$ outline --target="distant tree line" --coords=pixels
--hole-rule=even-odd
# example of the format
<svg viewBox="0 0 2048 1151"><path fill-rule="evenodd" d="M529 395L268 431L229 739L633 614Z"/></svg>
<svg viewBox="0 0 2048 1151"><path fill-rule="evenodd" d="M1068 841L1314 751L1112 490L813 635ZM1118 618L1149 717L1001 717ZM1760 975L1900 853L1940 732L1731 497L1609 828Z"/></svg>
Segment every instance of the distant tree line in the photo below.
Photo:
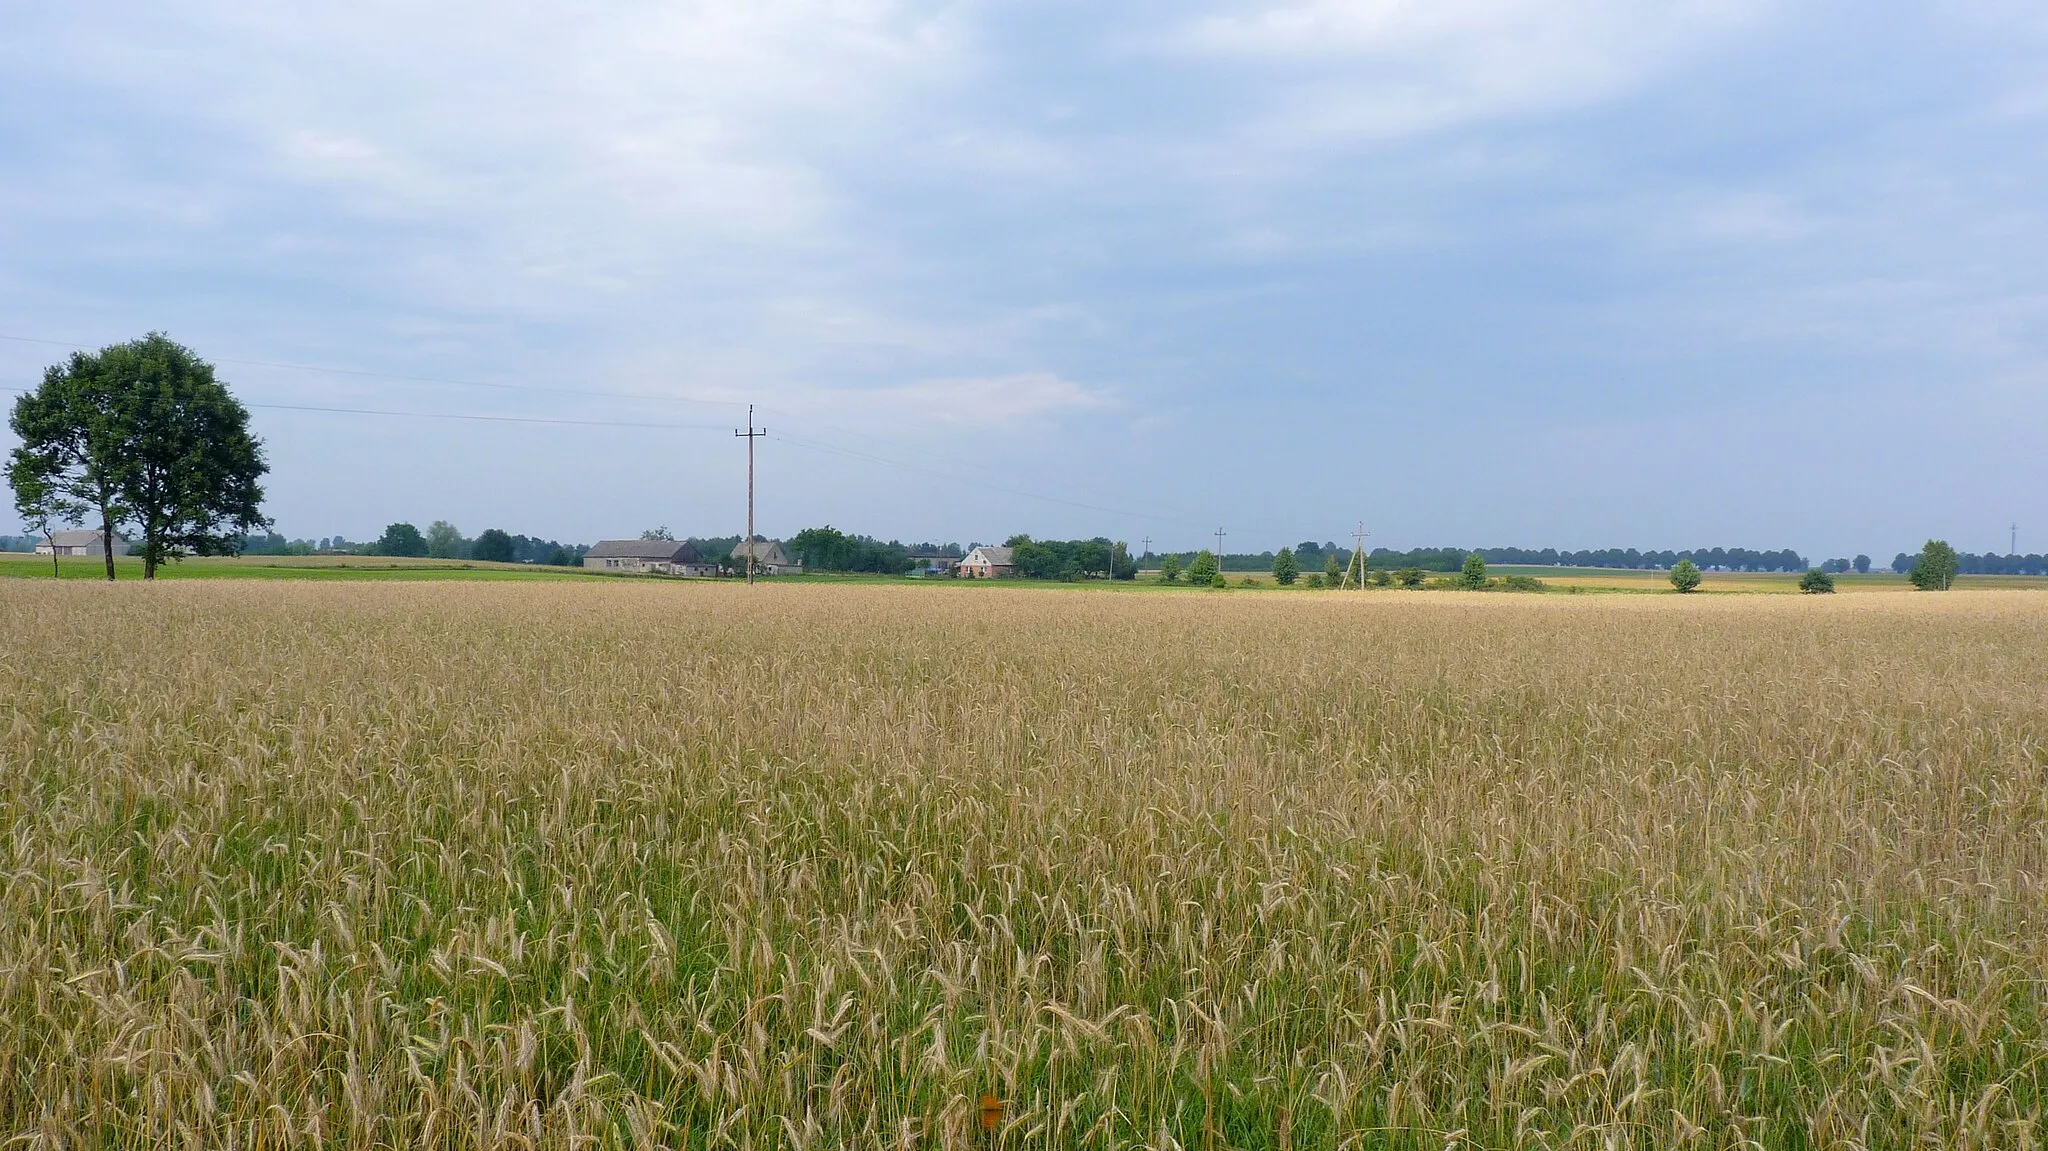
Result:
<svg viewBox="0 0 2048 1151"><path fill-rule="evenodd" d="M376 541L358 542L339 535L315 539L289 538L273 532L243 538L241 554L265 556L313 555L349 555L449 559L570 566L579 565L589 545L567 544L490 528L469 539L447 520L436 520L423 532L409 522L392 523Z"/></svg>
<svg viewBox="0 0 2048 1151"><path fill-rule="evenodd" d="M1794 550L1762 551L1740 548L1709 548L1682 550L1596 549L1585 550L1533 549L1513 547L1468 548L1444 547L1397 551L1382 547L1368 552L1369 567L1381 570L1413 570L1442 573L1461 572L1468 557L1477 553L1487 564L1566 567L1668 569L1684 558L1691 558L1701 570L1802 572L1808 569L1807 560ZM1352 550L1330 542L1303 541L1290 549L1301 571L1320 571L1333 556L1339 572L1352 566ZM1217 558L1222 571L1272 571L1279 554L1267 551L1258 553L1228 553ZM1188 551L1145 556L1154 565L1168 554L1185 570L1198 552Z"/></svg>
<svg viewBox="0 0 2048 1151"><path fill-rule="evenodd" d="M2048 557L2041 554L2020 554L2002 555L1995 553L1964 553L1954 553L1955 573L1974 575L2048 575ZM1921 563L1921 554L1899 553L1894 557L1892 567L1894 571L1910 575Z"/></svg>
<svg viewBox="0 0 2048 1151"><path fill-rule="evenodd" d="M799 531L786 542L785 548L806 570L837 573L863 573L902 575L913 569L912 547L895 540L885 542L866 535L845 533L828 525Z"/></svg>
<svg viewBox="0 0 2048 1151"><path fill-rule="evenodd" d="M1037 540L1028 535L1015 535L1006 540L1005 546L1011 548L1016 575L1023 578L1073 581L1090 578L1135 579L1139 567L1124 543L1103 537L1077 540Z"/></svg>

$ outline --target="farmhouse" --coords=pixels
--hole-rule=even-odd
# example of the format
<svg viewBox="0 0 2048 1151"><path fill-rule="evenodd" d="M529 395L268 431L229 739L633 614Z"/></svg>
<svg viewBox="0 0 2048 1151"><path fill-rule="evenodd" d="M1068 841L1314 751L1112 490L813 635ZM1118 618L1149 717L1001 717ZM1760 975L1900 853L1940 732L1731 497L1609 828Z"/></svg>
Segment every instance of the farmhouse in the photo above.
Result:
<svg viewBox="0 0 2048 1151"><path fill-rule="evenodd" d="M75 529L56 532L34 549L37 555L48 555L103 557L105 553L101 531L89 529ZM117 556L129 554L130 544L126 539L116 533L112 541L113 554Z"/></svg>
<svg viewBox="0 0 2048 1151"><path fill-rule="evenodd" d="M583 566L587 569L626 573L649 573L705 577L716 576L717 565L706 562L694 546L686 541L634 539L600 541L585 554Z"/></svg>
<svg viewBox="0 0 2048 1151"><path fill-rule="evenodd" d="M749 553L753 554L754 570L757 575L777 575L802 574L802 566L786 550L779 541L756 541L737 543L731 554L731 566L737 572L745 572Z"/></svg>
<svg viewBox="0 0 2048 1151"><path fill-rule="evenodd" d="M1015 568L1012 548L997 546L978 546L957 564L956 574L968 578L990 579L1014 576Z"/></svg>

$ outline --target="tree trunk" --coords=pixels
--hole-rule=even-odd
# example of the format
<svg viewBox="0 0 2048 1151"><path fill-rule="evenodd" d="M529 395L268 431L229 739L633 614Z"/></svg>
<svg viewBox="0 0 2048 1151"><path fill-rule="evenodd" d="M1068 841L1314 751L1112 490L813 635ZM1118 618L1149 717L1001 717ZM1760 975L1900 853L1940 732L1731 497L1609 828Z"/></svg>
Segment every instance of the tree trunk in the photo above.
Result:
<svg viewBox="0 0 2048 1151"><path fill-rule="evenodd" d="M114 531L111 518L103 514L102 533L103 553L107 581L112 581L116 579L114 556L111 547Z"/></svg>
<svg viewBox="0 0 2048 1151"><path fill-rule="evenodd" d="M54 542L54 532L45 532L51 547L52 562L53 566L53 579L60 578L59 563L57 552Z"/></svg>

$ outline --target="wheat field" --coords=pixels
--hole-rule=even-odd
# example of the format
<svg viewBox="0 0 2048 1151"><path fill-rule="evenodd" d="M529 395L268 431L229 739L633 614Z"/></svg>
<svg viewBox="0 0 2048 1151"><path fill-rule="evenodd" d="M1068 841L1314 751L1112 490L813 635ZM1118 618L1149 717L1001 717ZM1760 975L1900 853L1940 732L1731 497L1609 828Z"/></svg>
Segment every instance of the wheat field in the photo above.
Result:
<svg viewBox="0 0 2048 1151"><path fill-rule="evenodd" d="M1557 597L1395 593L1121 596L1080 591L890 587L188 583L93 585L0 580L0 884L0 1145L10 1147L1371 1148L2031 1148L2044 1142L2048 1042L2048 594L2020 592L1801 598Z"/></svg>

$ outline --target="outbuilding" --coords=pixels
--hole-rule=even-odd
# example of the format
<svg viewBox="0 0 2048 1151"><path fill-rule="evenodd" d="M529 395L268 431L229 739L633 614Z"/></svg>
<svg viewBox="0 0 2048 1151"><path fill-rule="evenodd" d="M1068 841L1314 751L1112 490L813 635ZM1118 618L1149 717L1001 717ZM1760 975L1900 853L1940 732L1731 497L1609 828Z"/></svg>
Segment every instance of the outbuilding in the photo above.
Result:
<svg viewBox="0 0 2048 1151"><path fill-rule="evenodd" d="M600 541L585 554L583 564L586 569L622 573L661 574L702 577L717 575L717 565L706 562L696 548L686 541L635 539Z"/></svg>
<svg viewBox="0 0 2048 1151"><path fill-rule="evenodd" d="M74 529L55 532L35 548L36 554L43 555L102 557L106 555L102 533L92 529ZM112 540L112 553L117 556L130 554L130 542L116 533Z"/></svg>

